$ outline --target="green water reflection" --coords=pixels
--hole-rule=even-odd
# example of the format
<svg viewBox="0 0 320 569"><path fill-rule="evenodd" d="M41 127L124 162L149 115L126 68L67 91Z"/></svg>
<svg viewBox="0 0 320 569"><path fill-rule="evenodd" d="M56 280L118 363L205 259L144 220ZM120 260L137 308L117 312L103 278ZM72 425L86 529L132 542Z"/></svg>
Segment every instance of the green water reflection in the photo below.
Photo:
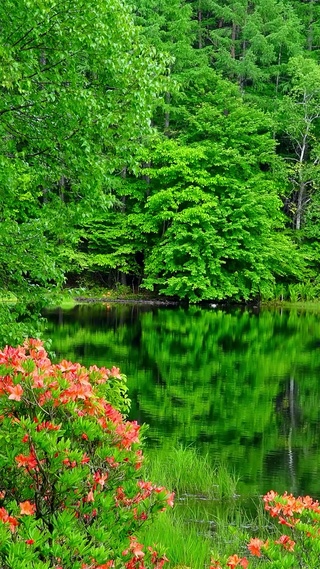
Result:
<svg viewBox="0 0 320 569"><path fill-rule="evenodd" d="M320 320L319 314L292 311L262 311L258 313L236 309L231 311L209 308L153 308L131 305L79 306L69 311L56 310L48 313L49 324L47 334L52 340L52 348L58 356L79 361L84 364L119 365L127 375L132 407L130 417L149 424L148 444L156 446L194 445L214 460L222 460L241 477L240 491L246 495L260 494L272 488L320 496Z"/></svg>

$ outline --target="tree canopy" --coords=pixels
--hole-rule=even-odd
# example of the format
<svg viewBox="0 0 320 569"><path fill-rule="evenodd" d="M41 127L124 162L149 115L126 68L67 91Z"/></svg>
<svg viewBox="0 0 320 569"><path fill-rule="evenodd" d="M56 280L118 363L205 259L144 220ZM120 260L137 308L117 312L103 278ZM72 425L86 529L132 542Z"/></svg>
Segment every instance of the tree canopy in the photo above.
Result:
<svg viewBox="0 0 320 569"><path fill-rule="evenodd" d="M2 286L19 286L21 281L39 285L56 281L61 277L61 269L72 266L74 246L78 240L76 227L93 212L107 209L112 202L113 175L130 161L130 157L150 128L151 112L154 99L161 87L161 77L165 70L164 58L145 42L134 25L129 11L121 1L87 1L81 0L61 2L55 0L30 2L5 0L0 6L0 56L1 60L0 83L1 92L0 119L1 264L3 273Z"/></svg>
<svg viewBox="0 0 320 569"><path fill-rule="evenodd" d="M319 236L319 50L320 28L318 3L293 0L196 0L153 1L137 0L13 1L5 0L0 7L0 93L0 289L21 294L69 282L92 281L111 286L118 282L194 302L211 299L251 300L274 297L278 285L288 292L295 285L317 288Z"/></svg>

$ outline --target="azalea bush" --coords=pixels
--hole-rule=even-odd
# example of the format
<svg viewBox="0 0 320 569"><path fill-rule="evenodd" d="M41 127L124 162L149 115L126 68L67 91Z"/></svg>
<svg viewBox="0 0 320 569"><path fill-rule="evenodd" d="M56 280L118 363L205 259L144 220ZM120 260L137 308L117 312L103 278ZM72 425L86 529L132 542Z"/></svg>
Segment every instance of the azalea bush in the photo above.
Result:
<svg viewBox="0 0 320 569"><path fill-rule="evenodd" d="M142 524L148 523L156 513L173 504L173 496L165 489L142 479L140 471L143 458L140 439L140 429L137 423L126 421L123 414L128 408L128 402L125 378L117 368L107 369L94 366L87 369L79 364L66 361L53 365L41 342L30 339L17 348L7 347L0 353L0 569L107 569L111 567L131 569L162 568L167 558L152 548L145 548L138 540L136 535Z"/></svg>
<svg viewBox="0 0 320 569"><path fill-rule="evenodd" d="M212 559L210 569L223 569L224 567L233 569L237 567L246 569L250 567L261 567L279 569L304 569L318 569L320 565L320 503L308 496L295 498L292 494L285 493L280 495L273 491L269 491L263 498L266 510L275 521L285 528L285 532L281 532L279 536L263 540L256 537L251 539L247 546L249 556L241 557L236 554L229 557L224 564Z"/></svg>

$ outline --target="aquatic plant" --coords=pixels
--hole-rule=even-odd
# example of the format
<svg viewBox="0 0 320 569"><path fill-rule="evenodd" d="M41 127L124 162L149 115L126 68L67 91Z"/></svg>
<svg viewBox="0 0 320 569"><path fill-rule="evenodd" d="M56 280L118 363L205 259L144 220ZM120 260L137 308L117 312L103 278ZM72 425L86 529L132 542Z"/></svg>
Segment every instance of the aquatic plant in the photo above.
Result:
<svg viewBox="0 0 320 569"><path fill-rule="evenodd" d="M194 446L185 447L181 446L176 447L168 446L160 448L146 448L144 466L146 477L174 490L176 495L175 506L173 510L169 509L163 516L158 516L151 525L139 531L139 536L143 542L155 543L159 544L161 549L165 550L170 562L170 567L190 567L194 569L203 569L208 566L213 545L219 539L222 546L230 528L224 528L220 522L216 524L217 510L227 511L240 508L235 499L237 482L235 475L231 474L224 464L218 464L210 459L210 455L201 455Z"/></svg>
<svg viewBox="0 0 320 569"><path fill-rule="evenodd" d="M137 537L144 543L156 544L156 548L166 552L169 562L171 568L181 568L203 569L207 568L210 560L212 545L212 537L207 531L204 535L206 523L200 523L205 520L195 520L192 512L187 504L180 505L176 502L173 510L169 509L160 516L157 517L150 526L143 526Z"/></svg>
<svg viewBox="0 0 320 569"><path fill-rule="evenodd" d="M178 497L185 495L190 496L198 496L209 499L228 498L235 497L238 478L230 472L223 463L218 464L211 462L209 455L201 455L197 449L192 446L184 447L181 445L177 447L168 446L154 449L148 449L145 454L146 458L145 465L147 475L151 480L156 480L167 487L175 491Z"/></svg>

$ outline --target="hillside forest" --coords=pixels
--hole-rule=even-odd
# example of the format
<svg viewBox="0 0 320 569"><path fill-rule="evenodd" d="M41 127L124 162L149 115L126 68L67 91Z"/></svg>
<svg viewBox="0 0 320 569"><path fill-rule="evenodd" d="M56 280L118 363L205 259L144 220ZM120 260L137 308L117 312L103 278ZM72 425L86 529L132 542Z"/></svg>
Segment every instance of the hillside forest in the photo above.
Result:
<svg viewBox="0 0 320 569"><path fill-rule="evenodd" d="M3 0L0 5L0 293L40 297L42 290L93 283L109 288L122 284L136 291L145 291L190 302L229 300L238 302L290 298L316 299L320 291L319 265L320 261L320 3L316 0Z"/></svg>

